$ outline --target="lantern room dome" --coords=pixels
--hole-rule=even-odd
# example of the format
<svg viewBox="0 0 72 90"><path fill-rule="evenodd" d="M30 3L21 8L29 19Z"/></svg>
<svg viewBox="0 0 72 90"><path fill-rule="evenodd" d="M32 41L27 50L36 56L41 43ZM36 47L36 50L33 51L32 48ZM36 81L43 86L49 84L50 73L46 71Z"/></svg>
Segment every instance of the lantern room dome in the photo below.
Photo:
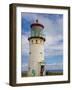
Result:
<svg viewBox="0 0 72 90"><path fill-rule="evenodd" d="M31 24L31 28L35 26L39 26L43 28L45 27L37 21L39 20L36 20L36 22Z"/></svg>

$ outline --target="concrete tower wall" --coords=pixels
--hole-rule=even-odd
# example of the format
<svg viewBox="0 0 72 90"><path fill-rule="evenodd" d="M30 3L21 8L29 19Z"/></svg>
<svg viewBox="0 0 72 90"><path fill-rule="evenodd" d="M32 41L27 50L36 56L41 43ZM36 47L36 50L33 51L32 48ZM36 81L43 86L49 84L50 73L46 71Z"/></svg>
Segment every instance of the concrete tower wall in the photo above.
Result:
<svg viewBox="0 0 72 90"><path fill-rule="evenodd" d="M30 55L29 60L30 58L29 63L29 76L32 76L32 70L35 70L35 76L41 75L40 74L40 66L42 65L40 65L43 60L44 62L44 40L43 40L39 38L34 38L30 39L29 43L30 49L29 55L30 53L29 57Z"/></svg>

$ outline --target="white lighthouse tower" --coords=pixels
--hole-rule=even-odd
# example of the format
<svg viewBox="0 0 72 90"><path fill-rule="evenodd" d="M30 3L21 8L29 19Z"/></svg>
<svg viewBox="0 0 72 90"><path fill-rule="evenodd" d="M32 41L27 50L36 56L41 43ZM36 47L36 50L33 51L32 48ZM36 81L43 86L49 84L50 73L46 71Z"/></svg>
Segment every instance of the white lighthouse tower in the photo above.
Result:
<svg viewBox="0 0 72 90"><path fill-rule="evenodd" d="M36 22L32 24L31 25L31 34L29 38L28 37L29 43L29 67L28 76L41 76L45 75L45 67L44 54L44 46L45 38L43 34L43 32L44 26L37 21L39 20L36 20Z"/></svg>

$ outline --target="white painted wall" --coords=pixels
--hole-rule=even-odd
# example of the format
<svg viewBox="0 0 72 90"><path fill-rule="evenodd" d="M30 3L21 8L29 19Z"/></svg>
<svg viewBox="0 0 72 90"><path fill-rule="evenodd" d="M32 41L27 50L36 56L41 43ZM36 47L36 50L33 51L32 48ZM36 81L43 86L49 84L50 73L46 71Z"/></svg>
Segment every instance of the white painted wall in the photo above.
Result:
<svg viewBox="0 0 72 90"><path fill-rule="evenodd" d="M61 84L47 85L33 86L23 87L25 86L21 87L12 87L8 85L9 81L9 4L12 3L28 3L41 4L56 5L58 6L59 5L71 6L71 24L72 22L72 0L0 0L0 90L72 90L72 70L71 73L71 83L69 84ZM71 71L72 69L72 48L71 50ZM72 30L71 32L71 39L72 37ZM72 29L72 23L71 25L71 31ZM72 40L71 42L71 47L72 45Z"/></svg>
<svg viewBox="0 0 72 90"><path fill-rule="evenodd" d="M32 70L34 69L36 73L36 76L40 75L40 62L44 61L44 40L43 40L39 38L33 38L29 40L30 53L29 57L30 55L29 60L29 69L30 67L29 73L30 77L32 74ZM36 42L37 39L37 44Z"/></svg>

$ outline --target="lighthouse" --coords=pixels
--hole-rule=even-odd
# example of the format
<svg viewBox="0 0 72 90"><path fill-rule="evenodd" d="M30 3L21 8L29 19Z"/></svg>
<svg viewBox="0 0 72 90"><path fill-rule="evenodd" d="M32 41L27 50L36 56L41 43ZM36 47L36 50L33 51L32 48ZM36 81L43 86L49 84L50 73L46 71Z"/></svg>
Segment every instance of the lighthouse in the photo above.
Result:
<svg viewBox="0 0 72 90"><path fill-rule="evenodd" d="M38 20L37 20L33 23L32 23L30 27L31 27L31 33L29 37L28 36L29 44L29 63L28 72L28 76L44 76L45 74L45 66L44 53L44 47L45 37L43 33L44 25L40 24Z"/></svg>

